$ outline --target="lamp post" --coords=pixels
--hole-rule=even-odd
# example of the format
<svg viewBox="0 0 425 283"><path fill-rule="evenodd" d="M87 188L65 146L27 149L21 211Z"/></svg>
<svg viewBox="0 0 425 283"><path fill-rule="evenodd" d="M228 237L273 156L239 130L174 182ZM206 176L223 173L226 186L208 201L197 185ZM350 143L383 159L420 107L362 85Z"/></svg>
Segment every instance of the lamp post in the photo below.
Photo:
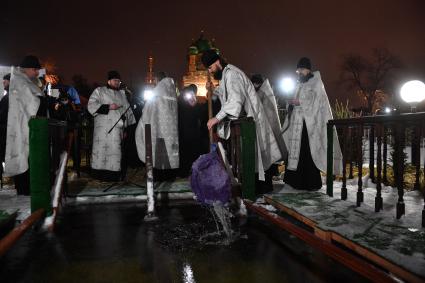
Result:
<svg viewBox="0 0 425 283"><path fill-rule="evenodd" d="M425 98L425 84L422 82L418 80L413 80L405 83L402 87L400 91L400 95L403 100L411 106L411 112L414 113L416 112L416 107L418 103L422 102Z"/></svg>

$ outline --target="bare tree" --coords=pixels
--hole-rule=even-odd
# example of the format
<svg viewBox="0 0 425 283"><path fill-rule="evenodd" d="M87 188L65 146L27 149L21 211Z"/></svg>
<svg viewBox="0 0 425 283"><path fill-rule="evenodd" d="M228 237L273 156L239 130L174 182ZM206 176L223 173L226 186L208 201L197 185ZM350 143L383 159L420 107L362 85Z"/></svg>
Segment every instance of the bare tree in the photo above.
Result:
<svg viewBox="0 0 425 283"><path fill-rule="evenodd" d="M402 66L401 61L394 55L384 48L374 48L372 51L372 55L371 60L356 54L351 54L343 56L343 62L341 68L341 74L340 79L343 84L347 86L349 90L355 90L360 97L366 102L366 111L371 114L375 107L384 100L387 93L392 72Z"/></svg>

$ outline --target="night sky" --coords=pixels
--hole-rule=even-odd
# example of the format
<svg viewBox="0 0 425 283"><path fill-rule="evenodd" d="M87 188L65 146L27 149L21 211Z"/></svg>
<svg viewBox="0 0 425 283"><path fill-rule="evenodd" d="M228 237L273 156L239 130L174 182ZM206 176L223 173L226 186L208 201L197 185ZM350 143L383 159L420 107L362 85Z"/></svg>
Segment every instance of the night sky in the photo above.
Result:
<svg viewBox="0 0 425 283"><path fill-rule="evenodd" d="M25 54L35 54L41 58L54 61L58 68L57 72L69 83L72 75L81 73L91 83L95 82L104 83L107 70L116 69L122 73L123 81L135 87L142 82L146 72L146 60L150 53L156 60L155 71L163 70L179 81L187 69L186 54L192 39L197 39L203 29L207 38L215 38L218 47L229 62L239 67L248 74L255 72L261 73L274 80L283 75L293 72L298 58L306 55L312 59L313 68L320 70L331 100L340 97L344 99L353 95L337 85L343 54L352 53L368 56L374 47L385 47L402 60L404 67L397 73L396 80L401 82L411 78L425 80L425 1L421 0L289 1L247 1L231 0L195 1L79 1L43 1L1 0L0 11L0 65L17 65Z"/></svg>

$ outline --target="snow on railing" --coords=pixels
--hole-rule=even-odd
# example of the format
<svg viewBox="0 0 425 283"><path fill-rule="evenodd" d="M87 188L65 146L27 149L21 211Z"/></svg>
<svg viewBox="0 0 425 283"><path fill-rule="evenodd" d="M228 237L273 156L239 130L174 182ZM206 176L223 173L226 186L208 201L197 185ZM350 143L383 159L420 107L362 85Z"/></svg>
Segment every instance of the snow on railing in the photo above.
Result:
<svg viewBox="0 0 425 283"><path fill-rule="evenodd" d="M62 191L64 179L66 172L66 166L68 159L68 155L66 151L65 151L61 154L60 158L60 162L59 167L56 173L56 176L52 192L53 192L52 205L53 210L51 216L46 217L43 226L46 230L52 231L54 227L55 220L57 215L61 194L62 196Z"/></svg>
<svg viewBox="0 0 425 283"><path fill-rule="evenodd" d="M372 182L376 183L377 193L375 199L375 211L379 212L383 207L381 192L382 187L382 183L388 184L387 167L388 169L387 159L389 143L388 142L389 138L393 137L392 152L392 162L395 182L398 192L398 200L396 208L396 216L398 220L405 212L405 205L403 197L405 187L404 178L406 158L408 155L404 152L406 145L411 145L411 163L415 169L415 174L414 189L419 190L420 186L421 152L421 141L425 136L425 112L417 113L371 116L332 120L328 121L327 129L328 133L327 176L327 194L333 197L333 140L334 126L339 130L340 143L342 144L343 162L342 186L341 191L341 199L347 200L347 184L346 167L349 163L349 178L353 178L353 165L357 163L358 171L358 177L357 206L360 206L363 201L363 193L362 172L364 156L365 152L368 152L369 164L369 175ZM422 212L422 226L425 227L425 203ZM369 142L365 144L365 129L368 129L367 133ZM375 174L375 164L377 169ZM368 148L366 151L366 144Z"/></svg>

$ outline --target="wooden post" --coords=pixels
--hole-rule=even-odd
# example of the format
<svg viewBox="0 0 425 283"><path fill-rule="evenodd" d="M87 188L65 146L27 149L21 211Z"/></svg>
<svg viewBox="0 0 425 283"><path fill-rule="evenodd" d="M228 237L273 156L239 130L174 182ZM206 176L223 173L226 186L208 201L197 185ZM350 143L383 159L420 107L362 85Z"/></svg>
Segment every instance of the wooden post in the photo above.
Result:
<svg viewBox="0 0 425 283"><path fill-rule="evenodd" d="M208 108L208 119L210 119L213 117L212 102L212 96L213 94L211 86L207 89ZM209 134L210 146L214 143L213 136L213 130L212 127L209 131ZM210 84L212 83L210 74L208 73L207 79Z"/></svg>
<svg viewBox="0 0 425 283"><path fill-rule="evenodd" d="M374 149L375 135L375 131L373 123L370 127L369 138L369 174L371 181L375 183L375 174L374 169L375 165L374 158L374 153L375 147Z"/></svg>
<svg viewBox="0 0 425 283"><path fill-rule="evenodd" d="M353 173L353 147L350 146L349 163L350 168L349 169L349 179L353 179L354 178ZM355 141L355 132L349 126L349 139L350 145L353 144L353 136Z"/></svg>
<svg viewBox="0 0 425 283"><path fill-rule="evenodd" d="M397 163L395 167L395 171L397 172L396 179L396 183L398 191L398 200L396 208L396 216L398 220L401 216L405 214L405 206L403 197L404 195L403 173L404 169L404 145L405 131L403 125L398 121L395 126L395 155Z"/></svg>
<svg viewBox="0 0 425 283"><path fill-rule="evenodd" d="M347 145L350 139L349 135L348 134L348 126L344 126L343 131L343 175L341 193L341 199L346 201L347 197L346 177L346 173L347 155Z"/></svg>
<svg viewBox="0 0 425 283"><path fill-rule="evenodd" d="M425 229L425 193L424 196L424 207L422 211L422 227L424 227ZM425 122L423 121L422 120L423 125L422 123L422 133L424 137L425 135ZM424 179L425 177L425 159L424 161Z"/></svg>
<svg viewBox="0 0 425 283"><path fill-rule="evenodd" d="M385 125L383 127L383 182L386 186L388 184L387 171L387 131Z"/></svg>
<svg viewBox="0 0 425 283"><path fill-rule="evenodd" d="M146 162L147 184L147 213L144 219L146 221L156 220L157 218L155 215L154 186L153 166L152 151L152 145L151 128L151 124L145 124L145 148Z"/></svg>
<svg viewBox="0 0 425 283"><path fill-rule="evenodd" d="M356 204L359 208L364 199L362 188L362 175L363 155L362 147L363 145L363 124L359 124L358 129L357 141L358 153L357 151L358 157L358 161L357 159L358 167L358 190L357 195Z"/></svg>
<svg viewBox="0 0 425 283"><path fill-rule="evenodd" d="M326 174L327 186L327 195L333 197L333 125L331 125L328 121L327 126L327 170Z"/></svg>
<svg viewBox="0 0 425 283"><path fill-rule="evenodd" d="M376 132L377 138L377 178L376 182L377 194L375 198L375 212L379 212L383 207L383 201L381 193L382 185L381 186L382 179L381 181L382 160L381 156L382 136L382 125L377 125L377 134Z"/></svg>
<svg viewBox="0 0 425 283"><path fill-rule="evenodd" d="M242 181L242 196L246 199L255 200L255 177L256 145L256 133L255 124L252 119L246 119L241 122L240 127L241 133L240 138L241 160L241 164L240 168Z"/></svg>
<svg viewBox="0 0 425 283"><path fill-rule="evenodd" d="M412 132L412 158L412 163L415 167L415 180L414 189L416 190L420 190L420 144L421 132L419 126L416 124L414 124L414 128Z"/></svg>
<svg viewBox="0 0 425 283"><path fill-rule="evenodd" d="M29 171L30 181L31 203L31 212L34 212L42 208L46 212L47 216L50 216L52 212L51 197L51 192L50 173L51 169L50 162L49 131L49 124L47 118L31 118L29 122Z"/></svg>

